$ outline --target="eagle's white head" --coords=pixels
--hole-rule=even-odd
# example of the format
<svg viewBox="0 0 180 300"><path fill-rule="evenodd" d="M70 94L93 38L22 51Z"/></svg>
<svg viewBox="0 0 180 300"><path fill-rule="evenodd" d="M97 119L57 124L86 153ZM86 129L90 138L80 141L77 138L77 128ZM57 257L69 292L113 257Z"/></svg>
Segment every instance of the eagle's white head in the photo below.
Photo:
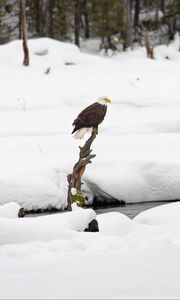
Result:
<svg viewBox="0 0 180 300"><path fill-rule="evenodd" d="M111 101L108 97L101 97L96 101L99 103L103 105L108 105L106 104L111 103Z"/></svg>

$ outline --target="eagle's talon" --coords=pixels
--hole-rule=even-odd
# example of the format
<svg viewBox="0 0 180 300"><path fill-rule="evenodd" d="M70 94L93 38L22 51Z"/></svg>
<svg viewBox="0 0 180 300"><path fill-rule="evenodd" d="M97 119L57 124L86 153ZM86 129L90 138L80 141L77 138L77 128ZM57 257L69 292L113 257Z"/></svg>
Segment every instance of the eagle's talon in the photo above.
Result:
<svg viewBox="0 0 180 300"><path fill-rule="evenodd" d="M92 128L92 134L93 134L97 135L98 133L98 127L96 128Z"/></svg>

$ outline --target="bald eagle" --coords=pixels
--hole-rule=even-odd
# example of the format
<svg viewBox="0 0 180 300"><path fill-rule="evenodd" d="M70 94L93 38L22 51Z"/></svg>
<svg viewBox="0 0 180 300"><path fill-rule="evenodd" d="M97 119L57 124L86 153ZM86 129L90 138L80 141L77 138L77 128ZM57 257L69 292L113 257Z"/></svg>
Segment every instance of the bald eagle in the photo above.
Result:
<svg viewBox="0 0 180 300"><path fill-rule="evenodd" d="M72 125L74 126L74 128L71 134L75 133L74 135L75 139L83 139L84 135L89 132L93 129L98 129L98 125L102 122L106 114L107 108L107 104L112 102L111 101L111 100L105 97L103 97L98 99L98 101L90 105L83 110L74 121Z"/></svg>

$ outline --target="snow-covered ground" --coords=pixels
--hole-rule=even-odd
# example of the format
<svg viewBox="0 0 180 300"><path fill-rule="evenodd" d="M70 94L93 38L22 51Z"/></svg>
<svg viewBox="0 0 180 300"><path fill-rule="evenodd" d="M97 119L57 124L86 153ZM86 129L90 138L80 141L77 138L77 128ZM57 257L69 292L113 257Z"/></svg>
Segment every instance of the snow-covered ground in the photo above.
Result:
<svg viewBox="0 0 180 300"><path fill-rule="evenodd" d="M179 46L177 41L168 47L160 46L155 49L156 60L147 60L144 48L107 57L92 55L81 52L75 46L45 38L29 41L30 59L30 67L22 67L23 56L21 41L16 41L0 46L0 78L1 82L0 99L0 204L5 206L0 207L0 299L44 298L69 299L115 298L178 299L180 294L179 280L180 222L180 203L170 204L144 212L132 220L119 213L110 213L98 216L100 233L82 232L96 215L92 210L79 210L68 213L33 218L17 219L19 207L33 209L53 207L62 208L66 207L67 183L66 177L71 170L78 157L78 147L81 143L71 138L72 122L81 110L100 96L107 95L112 101L112 105L108 107L107 115L99 130L99 134L93 145L93 151L97 155L92 164L87 166L84 178L84 190L90 201L96 196L116 199L128 202L152 201L180 199L180 77L179 72L180 54L177 50ZM45 73L50 66L50 73Z"/></svg>
<svg viewBox="0 0 180 300"><path fill-rule="evenodd" d="M155 49L157 60L150 60L146 58L145 49L141 49L117 54L109 58L80 52L76 46L45 38L29 41L30 55L30 66L26 68L21 65L23 56L21 41L16 41L0 46L0 77L1 81L0 98L0 203L4 204L10 201L17 202L26 209L46 208L50 206L64 208L66 204L67 184L66 177L71 170L78 157L78 148L79 142L74 140L71 135L73 120L82 109L96 100L99 96L106 95L112 99L112 104L108 108L108 113L103 123L100 127L100 133L93 146L94 151L97 155L92 165L88 166L84 178L84 189L90 201L96 196L104 196L111 197L128 202L132 202L180 199L180 118L179 114L180 106L180 80L179 73L180 53L176 50L178 46L177 40L170 47L160 46ZM44 73L50 66L50 74Z"/></svg>
<svg viewBox="0 0 180 300"><path fill-rule="evenodd" d="M97 216L100 232L98 233L81 232L95 216L93 210L76 209L71 212L33 218L6 218L5 216L0 218L0 292L0 299L179 299L180 289L179 281L180 273L180 258L179 254L180 248L180 203L173 203L151 209L140 214L132 220L120 213L114 212L104 214ZM10 211L14 209L9 207Z"/></svg>

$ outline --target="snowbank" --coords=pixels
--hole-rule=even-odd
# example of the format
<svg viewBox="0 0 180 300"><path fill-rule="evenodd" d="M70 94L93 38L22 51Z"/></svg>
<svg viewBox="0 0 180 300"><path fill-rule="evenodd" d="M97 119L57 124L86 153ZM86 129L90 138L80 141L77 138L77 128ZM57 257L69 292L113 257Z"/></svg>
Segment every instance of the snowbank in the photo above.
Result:
<svg viewBox="0 0 180 300"><path fill-rule="evenodd" d="M176 202L178 203L173 203L160 206L159 206L155 208L149 209L143 212L136 216L133 220L141 224L146 224L155 225L171 223L175 223L179 222L180 224L180 202Z"/></svg>
<svg viewBox="0 0 180 300"><path fill-rule="evenodd" d="M4 217L5 218L17 218L18 216L18 215L20 208L19 204L18 204L14 202L10 202L8 203L0 206L0 218Z"/></svg>
<svg viewBox="0 0 180 300"><path fill-rule="evenodd" d="M66 207L67 190L66 175L58 172L58 170L49 169L43 170L32 169L27 171L26 169L12 170L7 169L3 174L0 174L0 199L1 204L4 204L13 201L18 203L19 205L27 210L45 209L49 209L53 208L62 209Z"/></svg>
<svg viewBox="0 0 180 300"><path fill-rule="evenodd" d="M122 157L115 162L111 161L108 171L106 166L96 162L96 167L98 167L99 172L93 168L89 170L89 176L86 176L88 186L93 192L95 197L101 197L102 194L107 199L112 197L120 201L122 200L128 203L140 202L173 200L180 199L180 164L168 163L157 161L143 161L143 156L137 161L123 161L123 152ZM92 181L96 182L95 187ZM93 177L93 181L89 179ZM110 174L110 181L108 174ZM159 158L163 160L163 157Z"/></svg>
<svg viewBox="0 0 180 300"><path fill-rule="evenodd" d="M149 210L151 217L143 224L137 222L138 217L131 221L120 213L109 213L98 216L100 232L94 233L76 232L84 230L90 221L96 217L94 211L80 209L66 213L34 218L14 219L0 218L0 262L1 266L0 271L1 299L18 299L27 298L36 299L47 299L51 298L62 299L130 299L134 298L141 299L155 299L159 298L178 299L180 291L179 281L180 271L179 266L180 260L179 256L180 246L180 220L174 221L171 214L178 208L173 204L158 207L159 213L156 208ZM157 225L152 221L154 216L154 221L165 213L164 220ZM142 219L149 211L139 215Z"/></svg>
<svg viewBox="0 0 180 300"><path fill-rule="evenodd" d="M108 212L110 213L101 214L97 216L97 219L99 227L99 231L104 234L111 235L120 235L128 233L131 231L132 231L133 224L131 220L126 216L118 212Z"/></svg>
<svg viewBox="0 0 180 300"><path fill-rule="evenodd" d="M39 39L29 40L28 43L30 58L30 62L32 65L35 64L38 66L48 66L46 67L53 66L60 67L67 62L73 62L73 55L76 56L79 52L79 48L72 44L64 43L48 38L41 38ZM22 41L16 40L5 45L1 45L0 52L1 54L0 65L4 67L9 67L9 65L13 65L20 66L23 55Z"/></svg>
<svg viewBox="0 0 180 300"><path fill-rule="evenodd" d="M0 245L16 243L22 243L38 241L50 241L58 239L65 239L73 237L72 231L84 231L88 226L91 221L96 218L95 212L91 209L83 210L85 209L75 210L75 211L58 214L49 215L40 217L30 218L19 218L15 219L5 218L0 218Z"/></svg>

